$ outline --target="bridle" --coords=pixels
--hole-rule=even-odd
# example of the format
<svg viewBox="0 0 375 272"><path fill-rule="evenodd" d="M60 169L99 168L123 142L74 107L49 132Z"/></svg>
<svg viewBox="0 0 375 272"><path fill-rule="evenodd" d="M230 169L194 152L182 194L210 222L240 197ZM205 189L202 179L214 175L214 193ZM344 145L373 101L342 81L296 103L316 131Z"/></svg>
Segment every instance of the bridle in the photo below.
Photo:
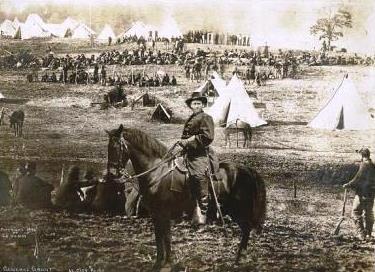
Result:
<svg viewBox="0 0 375 272"><path fill-rule="evenodd" d="M107 170L109 171L111 167L114 167L118 173L122 170L124 170L126 165L124 163L124 151L126 151L126 153L129 153L129 150L128 145L127 145L125 140L122 135L121 135L118 143L120 147L119 146L120 152L119 150L118 160L115 162L112 161L107 163Z"/></svg>

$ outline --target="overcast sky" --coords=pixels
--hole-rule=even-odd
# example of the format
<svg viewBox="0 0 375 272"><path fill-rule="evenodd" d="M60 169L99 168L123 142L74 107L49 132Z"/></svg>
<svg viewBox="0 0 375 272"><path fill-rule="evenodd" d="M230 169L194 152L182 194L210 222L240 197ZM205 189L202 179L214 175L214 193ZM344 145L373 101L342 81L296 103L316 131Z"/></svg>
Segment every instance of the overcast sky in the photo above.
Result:
<svg viewBox="0 0 375 272"><path fill-rule="evenodd" d="M312 48L320 43L316 37L311 36L309 30L316 20L330 10L334 10L343 5L353 13L353 28L346 31L344 38L334 44L356 51L368 53L375 53L375 23L374 0L346 0L342 1L332 0L212 0L190 0L186 1L178 0L161 0L157 1L145 0L34 0L0 0L0 8L3 13L14 11L21 12L27 9L29 5L42 5L49 4L60 5L83 6L88 13L90 4L94 15L91 21L95 22L95 14L104 6L112 6L125 9L127 6L138 7L141 12L151 6L175 17L183 31L193 27L199 27L207 25L211 27L215 25L219 30L242 33L249 33L255 45L262 45L266 43L274 47ZM43 13L52 12L43 10L40 14L43 18ZM153 18L151 13L149 18L152 23ZM96 20L102 24L103 18ZM57 7L53 13L59 13Z"/></svg>

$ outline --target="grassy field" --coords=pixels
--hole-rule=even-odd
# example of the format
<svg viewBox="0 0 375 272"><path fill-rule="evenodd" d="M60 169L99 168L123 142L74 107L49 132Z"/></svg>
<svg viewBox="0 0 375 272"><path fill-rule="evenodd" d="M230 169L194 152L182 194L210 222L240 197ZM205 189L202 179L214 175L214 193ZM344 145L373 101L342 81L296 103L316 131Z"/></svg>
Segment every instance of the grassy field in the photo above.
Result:
<svg viewBox="0 0 375 272"><path fill-rule="evenodd" d="M309 128L306 125L326 102L346 72L351 76L371 113L375 107L375 67L351 66L335 66L331 67L302 67L302 73L298 79L273 80L261 87L246 85L247 90L257 93L255 101L265 106L257 110L271 125L255 129L253 140L249 149L225 147L222 128L216 128L214 146L222 159L229 159L252 166L265 177L268 191L268 213L265 231L261 236L253 239L244 262L238 266L232 266L233 254L238 242L238 229L230 224L228 238L224 238L218 228L209 226L195 233L186 222L175 226L173 244L177 271L373 271L375 267L373 258L374 244L362 244L353 237L353 229L348 220L344 222L342 235L333 238L331 233L340 215L342 192L338 185L350 179L355 170L354 162L360 160L354 150L367 145L373 152L375 145L374 131L328 131ZM0 92L6 97L26 100L24 104L0 104L10 110L23 109L26 114L23 138L14 138L8 125L0 126L0 167L14 177L19 160L35 160L38 164L38 174L52 184L58 184L61 168L76 164L84 168L93 167L99 171L105 167L107 136L104 130L115 128L120 124L140 128L170 146L179 138L183 127L182 123L162 124L150 121L150 115L153 109L140 107L102 110L98 106L90 107L91 102L100 101L103 94L111 88L97 85L80 85L40 83L27 83L26 78L27 70L1 71ZM110 218L83 214L75 215L45 211L30 211L20 208L7 208L0 210L1 225L22 231L28 227L32 230L22 238L15 238L0 226L0 266L29 266L49 267L56 271L93 268L97 271L147 271L151 266L155 251L149 220L120 217ZM185 79L182 66L141 66L134 69L145 69L148 74L161 69L176 76L179 84L175 87L142 88L124 87L130 98L134 99L147 90L173 109L175 119L184 119L190 114L184 103L190 92L204 82L190 82ZM52 43L54 52L58 54L85 52L89 54L95 51L81 44L73 44L68 47L61 42L33 42L4 43L9 47L30 48L40 54ZM33 239L36 225L40 234L41 258L37 261L32 255L35 243ZM294 180L298 187L297 199L293 198L292 184ZM119 71L130 72L131 67L111 67ZM224 77L228 82L233 67L228 67Z"/></svg>

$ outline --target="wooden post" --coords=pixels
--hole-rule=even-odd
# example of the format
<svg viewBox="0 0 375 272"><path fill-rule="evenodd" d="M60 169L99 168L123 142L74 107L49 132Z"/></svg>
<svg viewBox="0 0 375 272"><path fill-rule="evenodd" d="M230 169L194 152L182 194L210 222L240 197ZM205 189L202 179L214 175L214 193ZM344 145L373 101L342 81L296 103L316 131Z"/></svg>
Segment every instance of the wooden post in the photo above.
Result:
<svg viewBox="0 0 375 272"><path fill-rule="evenodd" d="M132 85L134 85L134 79L133 68L132 66L131 73L132 81Z"/></svg>
<svg viewBox="0 0 375 272"><path fill-rule="evenodd" d="M63 164L61 172L60 182L60 186L63 182L64 180L64 164Z"/></svg>
<svg viewBox="0 0 375 272"><path fill-rule="evenodd" d="M3 121L5 112L5 108L3 107L2 107L0 115L0 126L3 125Z"/></svg>
<svg viewBox="0 0 375 272"><path fill-rule="evenodd" d="M297 197L297 185L295 180L293 180L293 183L294 195L295 200Z"/></svg>

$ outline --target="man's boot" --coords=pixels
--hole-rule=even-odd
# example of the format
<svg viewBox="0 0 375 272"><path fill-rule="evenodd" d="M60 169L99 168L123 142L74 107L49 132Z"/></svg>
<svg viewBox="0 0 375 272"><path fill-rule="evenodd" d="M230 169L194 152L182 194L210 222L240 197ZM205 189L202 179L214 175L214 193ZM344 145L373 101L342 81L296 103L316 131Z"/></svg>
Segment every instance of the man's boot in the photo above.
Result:
<svg viewBox="0 0 375 272"><path fill-rule="evenodd" d="M193 187L192 188L192 195L195 202L195 206L191 223L194 225L202 225L206 224L206 217L208 206L208 197L206 191L207 190L202 190L202 186L201 181L193 179L192 182Z"/></svg>
<svg viewBox="0 0 375 272"><path fill-rule="evenodd" d="M354 221L357 234L358 234L358 238L361 240L365 240L366 236L366 232L364 228L363 221L363 219L361 218L357 219L354 220Z"/></svg>
<svg viewBox="0 0 375 272"><path fill-rule="evenodd" d="M202 196L196 203L196 205L194 209L192 220L192 224L195 225L202 225L206 224L206 220L208 207L208 197L206 196Z"/></svg>
<svg viewBox="0 0 375 272"><path fill-rule="evenodd" d="M366 225L366 230L367 240L370 240L368 241L372 240L372 234L373 228L373 224L370 224Z"/></svg>

